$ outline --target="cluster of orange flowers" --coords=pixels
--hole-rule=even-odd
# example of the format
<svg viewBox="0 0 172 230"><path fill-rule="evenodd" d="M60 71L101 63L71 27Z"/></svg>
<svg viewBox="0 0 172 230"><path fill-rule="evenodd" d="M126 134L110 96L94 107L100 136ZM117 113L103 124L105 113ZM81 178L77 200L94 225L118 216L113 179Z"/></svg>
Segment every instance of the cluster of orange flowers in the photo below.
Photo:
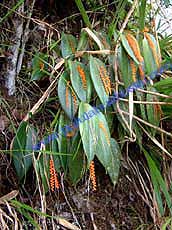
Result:
<svg viewBox="0 0 172 230"><path fill-rule="evenodd" d="M69 89L70 81L67 81L66 85L65 94L66 107L68 108L69 106Z"/></svg>
<svg viewBox="0 0 172 230"><path fill-rule="evenodd" d="M83 88L85 91L87 88L87 84L86 77L85 73L83 69L79 64L77 67L77 69L79 74L82 80Z"/></svg>
<svg viewBox="0 0 172 230"><path fill-rule="evenodd" d="M130 57L130 65L132 73L132 78L135 83L136 81L136 75L137 69L136 65L132 59Z"/></svg>
<svg viewBox="0 0 172 230"><path fill-rule="evenodd" d="M102 129L103 132L107 141L108 145L110 145L110 141L109 136L105 127L103 123L101 122L99 122L99 128Z"/></svg>
<svg viewBox="0 0 172 230"><path fill-rule="evenodd" d="M60 186L59 183L57 175L54 164L53 158L51 158L50 161L49 169L50 173L50 188L53 193L55 189L59 189Z"/></svg>
<svg viewBox="0 0 172 230"><path fill-rule="evenodd" d="M144 75L143 66L142 67L144 60L140 52L140 49L137 41L134 36L130 34L126 34L126 38L134 54L137 59L141 64L139 66L139 71L141 78L142 81L144 79Z"/></svg>
<svg viewBox="0 0 172 230"><path fill-rule="evenodd" d="M111 94L111 83L110 78L104 66L100 66L99 71L100 76L104 86L105 90L107 94Z"/></svg>
<svg viewBox="0 0 172 230"><path fill-rule="evenodd" d="M94 161L91 161L89 169L90 171L90 177L93 187L93 191L96 191L97 187L96 180L95 172L95 168Z"/></svg>
<svg viewBox="0 0 172 230"><path fill-rule="evenodd" d="M78 110L77 109L77 98L75 93L73 89L72 92L72 96L74 107L74 111Z"/></svg>
<svg viewBox="0 0 172 230"><path fill-rule="evenodd" d="M75 53L75 47L74 43L71 39L67 40L69 41L69 45L73 54Z"/></svg>

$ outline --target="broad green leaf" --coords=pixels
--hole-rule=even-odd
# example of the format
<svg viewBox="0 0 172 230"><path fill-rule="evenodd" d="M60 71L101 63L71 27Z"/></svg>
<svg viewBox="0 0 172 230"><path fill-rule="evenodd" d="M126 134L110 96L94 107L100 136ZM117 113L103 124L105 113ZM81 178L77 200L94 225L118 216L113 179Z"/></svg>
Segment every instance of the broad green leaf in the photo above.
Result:
<svg viewBox="0 0 172 230"><path fill-rule="evenodd" d="M58 140L58 148L60 153L69 153L68 142L67 138L66 136L67 132L65 128L65 126L69 123L69 119L68 121L66 117L62 112L60 115L59 121L58 132L59 135L58 136L57 142ZM67 155L61 155L59 156L61 164L61 165L64 171L66 172L67 162Z"/></svg>
<svg viewBox="0 0 172 230"><path fill-rule="evenodd" d="M76 62L70 61L69 60L70 76L72 84L73 87L76 93L80 100L85 102L89 102L91 95L91 83L89 74L87 69L85 65L79 62L75 61Z"/></svg>
<svg viewBox="0 0 172 230"><path fill-rule="evenodd" d="M70 152L71 152L71 156L68 156L68 163L69 173L69 177L73 185L76 185L78 183L82 176L84 172L84 155L83 148L82 148L80 135L78 135L74 137L72 145Z"/></svg>
<svg viewBox="0 0 172 230"><path fill-rule="evenodd" d="M48 56L46 54L42 53L38 53L37 55L36 53L32 61L32 73L31 80L38 80L45 76L46 75L45 72L47 71L48 67L47 63L48 61Z"/></svg>
<svg viewBox="0 0 172 230"><path fill-rule="evenodd" d="M13 141L12 146L12 154L13 160L17 175L20 181L25 177L27 172L31 166L32 164L32 149L34 145L35 145L37 140L36 133L35 129L31 126L28 125L27 122L22 122L19 127Z"/></svg>
<svg viewBox="0 0 172 230"><path fill-rule="evenodd" d="M77 45L77 42L75 37L69 34L62 33L61 42L61 47L62 57L65 58L66 58L75 53Z"/></svg>
<svg viewBox="0 0 172 230"><path fill-rule="evenodd" d="M128 54L134 61L138 66L139 64L139 63L136 57L135 56L135 55L128 42L126 38L123 34L120 34L121 41L123 46L125 50Z"/></svg>
<svg viewBox="0 0 172 230"><path fill-rule="evenodd" d="M132 76L131 62L132 62L134 61L130 60L126 52L122 46L119 48L118 57L120 69L122 76L122 81L123 81L126 88L128 87L134 82ZM137 65L136 68L135 75L137 71ZM135 66L135 63L134 64Z"/></svg>
<svg viewBox="0 0 172 230"><path fill-rule="evenodd" d="M80 122L79 126L81 138L82 138L83 147L86 155L87 156L88 164L88 166L93 159L96 153L97 149L96 147L97 143L98 136L96 135L99 133L99 129L97 124L96 126L97 120L97 112L88 104L82 102L80 103L79 112L79 116L78 118Z"/></svg>
<svg viewBox="0 0 172 230"><path fill-rule="evenodd" d="M93 107L86 103L81 102L79 109L79 113L80 125L79 125L81 137L85 153L87 157L88 162L88 166L96 154L97 157L105 168L109 175L113 184L116 184L118 174L119 170L119 162L120 150L118 145L116 141L115 140L111 140L107 121L106 121L105 117L100 111L96 112Z"/></svg>
<svg viewBox="0 0 172 230"><path fill-rule="evenodd" d="M105 105L108 100L109 97L105 89L103 82L103 80L107 77L111 78L108 75L108 73L105 66L103 62L97 58L90 56L90 71L93 84L96 91L101 102Z"/></svg>
<svg viewBox="0 0 172 230"><path fill-rule="evenodd" d="M73 88L72 89L71 83L70 81L68 72L66 70L61 76L58 83L58 94L61 105L64 110L69 118L72 119L74 116L78 108L78 100Z"/></svg>
<svg viewBox="0 0 172 230"><path fill-rule="evenodd" d="M158 67L157 66L155 62L154 58L148 43L147 38L146 40L145 36L142 42L143 46L143 53L145 65L145 72L149 75L151 74L152 75L154 71L156 71Z"/></svg>
<svg viewBox="0 0 172 230"><path fill-rule="evenodd" d="M155 63L157 67L157 69L159 68L161 63L160 64L161 60L161 55L159 45L157 41L153 35L149 33L145 33L145 36L147 40L151 51L154 58Z"/></svg>

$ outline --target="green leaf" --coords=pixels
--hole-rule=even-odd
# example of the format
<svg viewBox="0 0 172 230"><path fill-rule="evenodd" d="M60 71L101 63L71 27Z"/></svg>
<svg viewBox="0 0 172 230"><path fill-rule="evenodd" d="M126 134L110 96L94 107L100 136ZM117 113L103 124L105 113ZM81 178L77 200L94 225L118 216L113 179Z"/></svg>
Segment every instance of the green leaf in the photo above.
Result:
<svg viewBox="0 0 172 230"><path fill-rule="evenodd" d="M128 42L126 38L123 34L120 34L121 41L124 48L128 54L134 61L138 66L139 64L139 63L136 57L135 56L135 55Z"/></svg>
<svg viewBox="0 0 172 230"><path fill-rule="evenodd" d="M80 37L77 48L77 51L83 51L87 49L88 43L88 35L85 31L81 31Z"/></svg>
<svg viewBox="0 0 172 230"><path fill-rule="evenodd" d="M108 71L107 73L106 68L103 62L97 58L90 56L90 71L93 84L96 91L101 102L105 105L108 100L109 97L105 90L103 82L101 78L103 77L105 78L104 74L101 69L103 69L104 72L105 70L107 75ZM102 77L101 75L102 72Z"/></svg>
<svg viewBox="0 0 172 230"><path fill-rule="evenodd" d="M72 85L80 100L85 102L89 102L91 95L91 84L90 77L88 73L88 71L85 65L79 62L75 61L76 62L70 61L69 60L70 76L72 84Z"/></svg>
<svg viewBox="0 0 172 230"><path fill-rule="evenodd" d="M63 113L60 114L58 130L59 135L57 140L58 142L58 146L60 154L61 153L69 153L68 143L66 135L66 131L65 126L66 125L70 122L69 121ZM61 165L64 171L66 172L67 164L67 155L61 155L59 156L61 164Z"/></svg>
<svg viewBox="0 0 172 230"><path fill-rule="evenodd" d="M50 182L48 182L49 166L49 159L50 159L49 155L45 154L41 154L41 155L37 161L36 159L37 163L37 169L39 173L41 180L42 184L44 188L45 193L47 193L49 190L48 183Z"/></svg>
<svg viewBox="0 0 172 230"><path fill-rule="evenodd" d="M145 149L143 149L143 151L147 160L150 171L151 176L153 184L155 189L155 193L159 208L162 217L164 213L163 203L162 202L162 198L160 198L160 192L161 190L164 195L166 202L172 216L172 202L171 197L169 193L165 182L162 176L155 163Z"/></svg>
<svg viewBox="0 0 172 230"><path fill-rule="evenodd" d="M141 3L139 7L139 23L140 31L144 31L143 30L145 26L145 22L146 16L145 18L146 10L146 0L141 0Z"/></svg>
<svg viewBox="0 0 172 230"><path fill-rule="evenodd" d="M149 75L153 73L153 72L157 70L157 68L158 68L156 64L152 53L147 40L144 36L143 42L142 40L143 48L143 54L145 65L146 70L145 72Z"/></svg>
<svg viewBox="0 0 172 230"><path fill-rule="evenodd" d="M120 158L120 151L119 147L117 143L113 138L113 141L110 137L110 134L107 122L104 115L99 111L99 113L95 112L94 108L89 105L89 104L81 102L79 109L79 113L80 123L79 125L81 137L85 153L87 157L88 162L88 166L96 154L97 157L105 168L109 175L113 184L116 184L117 178L119 172Z"/></svg>
<svg viewBox="0 0 172 230"><path fill-rule="evenodd" d="M69 118L72 119L74 116L78 108L78 100L76 95L70 83L69 75L67 71L65 71L61 76L59 80L58 87L58 94L60 102L62 106L62 107L66 113Z"/></svg>
<svg viewBox="0 0 172 230"><path fill-rule="evenodd" d="M164 79L158 82L154 83L154 87L160 92L164 94L168 95L172 92L171 87L172 89L172 78L170 77L165 79Z"/></svg>
<svg viewBox="0 0 172 230"><path fill-rule="evenodd" d="M122 79L126 88L128 87L134 82L132 78L132 71L130 63L130 61L126 52L124 48L121 46L119 50L118 55L120 70L122 75Z"/></svg>
<svg viewBox="0 0 172 230"><path fill-rule="evenodd" d="M45 73L48 68L47 61L48 63L48 56L46 54L42 53L38 53L37 55L36 53L32 61L32 70L33 68L32 73L31 80L39 80L46 75Z"/></svg>
<svg viewBox="0 0 172 230"><path fill-rule="evenodd" d="M81 123L79 125L80 133L82 140L83 145L86 156L87 156L88 164L88 166L93 159L96 153L97 133L99 133L99 129L97 124L96 126L97 120L97 114L95 110L88 104L82 102L80 103L79 112L79 118ZM92 118L91 116L92 113ZM88 112L89 110L89 114Z"/></svg>
<svg viewBox="0 0 172 230"><path fill-rule="evenodd" d="M61 47L62 57L65 58L66 58L75 53L77 45L77 41L75 37L69 34L62 33L61 42Z"/></svg>
<svg viewBox="0 0 172 230"><path fill-rule="evenodd" d="M73 185L76 185L78 183L82 176L84 172L84 155L83 148L82 148L80 135L78 135L74 137L71 150L71 156L68 156L68 163L69 173L69 177L72 182Z"/></svg>
<svg viewBox="0 0 172 230"><path fill-rule="evenodd" d="M27 122L22 122L19 127L13 141L12 146L12 154L13 160L17 175L20 181L25 177L27 172L32 164L32 149L36 142L37 136L36 138L36 133L35 129L31 126L28 125Z"/></svg>

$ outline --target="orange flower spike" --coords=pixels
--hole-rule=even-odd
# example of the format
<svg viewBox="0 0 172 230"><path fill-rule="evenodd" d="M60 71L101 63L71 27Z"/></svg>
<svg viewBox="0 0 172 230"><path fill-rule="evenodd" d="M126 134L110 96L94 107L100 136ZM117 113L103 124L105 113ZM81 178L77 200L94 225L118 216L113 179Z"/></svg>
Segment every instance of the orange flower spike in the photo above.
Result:
<svg viewBox="0 0 172 230"><path fill-rule="evenodd" d="M136 81L136 75L137 69L135 64L133 60L131 58L130 61L130 65L132 73L132 78L135 83Z"/></svg>
<svg viewBox="0 0 172 230"><path fill-rule="evenodd" d="M89 169L90 171L90 177L93 187L93 191L96 191L97 189L96 179L95 172L95 168L94 161L91 161Z"/></svg>
<svg viewBox="0 0 172 230"><path fill-rule="evenodd" d="M107 94L111 94L111 84L110 77L109 77L107 72L105 68L103 67L105 66L100 66L99 71L100 76L104 86L105 90Z"/></svg>
<svg viewBox="0 0 172 230"><path fill-rule="evenodd" d="M53 159L50 159L49 172L50 170L50 188L52 192L54 192L55 184L55 180L54 175L55 171Z"/></svg>
<svg viewBox="0 0 172 230"><path fill-rule="evenodd" d="M82 80L82 82L84 90L88 89L87 88L87 84L86 77L85 73L83 69L79 64L77 67L77 69L79 74Z"/></svg>
<svg viewBox="0 0 172 230"><path fill-rule="evenodd" d="M144 60L140 52L140 49L137 41L134 36L130 34L126 34L126 38L134 54L138 61L142 63Z"/></svg>
<svg viewBox="0 0 172 230"><path fill-rule="evenodd" d="M56 189L60 189L58 188L60 187L57 175L54 164L53 158L51 158L50 161L50 188L53 193L56 187Z"/></svg>
<svg viewBox="0 0 172 230"><path fill-rule="evenodd" d="M106 129L103 123L101 122L99 122L99 128L102 129L103 132L107 141L108 145L110 145L110 140Z"/></svg>
<svg viewBox="0 0 172 230"><path fill-rule="evenodd" d="M75 49L73 41L70 39L69 40L69 45L73 54L75 53Z"/></svg>
<svg viewBox="0 0 172 230"><path fill-rule="evenodd" d="M153 54L153 56L155 60L157 66L159 67L160 65L160 56L159 58L157 52L156 47L149 34L147 33L146 33L144 34L148 42L150 48Z"/></svg>
<svg viewBox="0 0 172 230"><path fill-rule="evenodd" d="M144 73L142 64L141 66L140 64L138 68L139 69L139 73L142 81L143 79L144 81L144 75L145 77Z"/></svg>
<svg viewBox="0 0 172 230"><path fill-rule="evenodd" d="M73 90L72 91L72 96L74 105L74 109L76 112L77 108L77 98Z"/></svg>
<svg viewBox="0 0 172 230"><path fill-rule="evenodd" d="M66 85L65 96L66 106L68 109L69 105L69 89L70 81L67 81Z"/></svg>
<svg viewBox="0 0 172 230"><path fill-rule="evenodd" d="M58 190L60 186L58 179L58 177L56 171L54 176L55 182L55 188Z"/></svg>

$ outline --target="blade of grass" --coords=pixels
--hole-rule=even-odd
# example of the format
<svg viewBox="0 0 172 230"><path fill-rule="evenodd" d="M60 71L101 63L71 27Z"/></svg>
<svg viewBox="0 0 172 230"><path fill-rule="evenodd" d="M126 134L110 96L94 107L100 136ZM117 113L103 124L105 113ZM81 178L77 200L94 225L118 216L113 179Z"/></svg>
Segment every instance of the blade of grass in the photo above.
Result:
<svg viewBox="0 0 172 230"><path fill-rule="evenodd" d="M24 0L21 0L9 10L5 16L0 19L0 24L5 20L18 8L20 8L18 7L24 3ZM0 4L2 7L3 5L4 4Z"/></svg>
<svg viewBox="0 0 172 230"><path fill-rule="evenodd" d="M29 214L23 209L17 208L20 213L34 226L36 230L41 230L41 228L37 222L29 215L31 214Z"/></svg>
<svg viewBox="0 0 172 230"><path fill-rule="evenodd" d="M142 31L144 29L145 25L145 21L146 7L146 0L142 0L140 5L139 8L139 23L140 31Z"/></svg>
<svg viewBox="0 0 172 230"><path fill-rule="evenodd" d="M172 216L172 201L169 193L165 182L162 176L155 163L146 150L144 148L142 149L144 153L147 160L153 182L155 182L154 184L154 188L156 188L155 192L157 192L156 197L157 198L159 198L159 192L157 190L157 184L160 190L161 188L161 190L164 195L166 202ZM163 210L161 208L161 207L159 207L161 211ZM162 211L161 213L162 216ZM158 200L157 201L158 203Z"/></svg>
<svg viewBox="0 0 172 230"><path fill-rule="evenodd" d="M88 16L85 9L83 4L81 0L75 0L75 2L82 16L83 20L87 27L91 28L92 26Z"/></svg>

